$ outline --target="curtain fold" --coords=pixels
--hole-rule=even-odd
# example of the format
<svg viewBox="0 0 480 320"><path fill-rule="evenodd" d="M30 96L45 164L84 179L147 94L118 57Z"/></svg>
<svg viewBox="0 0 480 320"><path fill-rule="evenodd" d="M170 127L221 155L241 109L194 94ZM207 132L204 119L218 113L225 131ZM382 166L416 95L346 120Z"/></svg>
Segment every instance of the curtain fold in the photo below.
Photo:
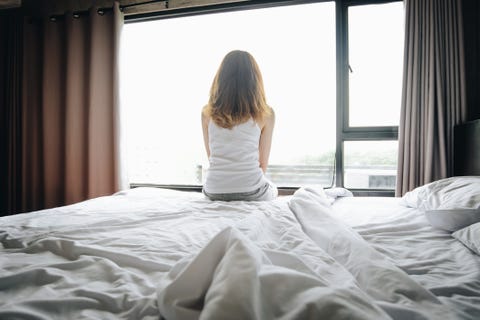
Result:
<svg viewBox="0 0 480 320"><path fill-rule="evenodd" d="M41 86L43 73L41 68L30 68L27 66L38 66L42 65L43 57L43 46L39 40L42 38L43 30L43 25L37 26L27 19L23 23L24 31L22 35L23 39L23 47L30 50L24 50L22 70L29 70L28 74L22 77L22 90L21 94L22 108L21 120L22 122L21 140L15 149L20 150L21 154L20 158L22 171L20 176L10 172L7 173L11 178L21 182L19 190L7 189L6 195L11 197L13 192L18 192L21 196L21 202L14 206L7 207L2 213L13 213L21 211L28 211L43 208L45 203L44 198L43 180L44 174L42 158L43 158L43 150L44 140L41 134L43 126L42 123L42 111L39 104L42 98Z"/></svg>
<svg viewBox="0 0 480 320"><path fill-rule="evenodd" d="M21 201L21 182L15 178L21 175L21 149L16 148L21 145L21 136L22 122L21 118L22 110L21 98L22 82L21 74L22 66L22 58L23 50L22 43L23 21L21 13L15 10L7 10L0 13L0 123L0 168L2 169L0 181L0 210L5 208L18 206Z"/></svg>
<svg viewBox="0 0 480 320"><path fill-rule="evenodd" d="M119 39L123 17L116 2L113 9L100 14L93 8L76 18L69 12L53 21L47 18L40 20L24 19L23 24L23 56L22 71L16 73L21 75L21 103L16 118L21 125L21 130L15 129L10 123L7 136L17 140L8 156L13 162L13 155L19 155L14 161L21 170L7 170L9 184L6 189L6 198L19 200L2 206L0 214L10 214L65 205L91 198L111 194L119 189L118 174L118 102L118 59Z"/></svg>
<svg viewBox="0 0 480 320"><path fill-rule="evenodd" d="M399 135L399 150L396 195L401 196L416 187L432 181L453 175L453 129L455 125L466 121L467 114L466 105L464 51L461 0L405 0L405 11L406 15L403 89Z"/></svg>

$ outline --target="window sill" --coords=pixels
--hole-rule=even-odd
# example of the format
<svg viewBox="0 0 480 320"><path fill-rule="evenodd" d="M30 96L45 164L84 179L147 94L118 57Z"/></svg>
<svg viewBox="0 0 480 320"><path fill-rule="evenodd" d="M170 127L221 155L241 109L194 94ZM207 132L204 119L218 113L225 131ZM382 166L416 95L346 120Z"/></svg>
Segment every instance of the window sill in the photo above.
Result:
<svg viewBox="0 0 480 320"><path fill-rule="evenodd" d="M202 185L167 185L161 184L139 183L132 183L129 188L146 187L163 188L181 191L198 192L202 192ZM387 190L365 189L349 189L355 196L368 197L395 197L395 190ZM279 196L286 196L293 195L294 192L300 188L298 187L278 187Z"/></svg>

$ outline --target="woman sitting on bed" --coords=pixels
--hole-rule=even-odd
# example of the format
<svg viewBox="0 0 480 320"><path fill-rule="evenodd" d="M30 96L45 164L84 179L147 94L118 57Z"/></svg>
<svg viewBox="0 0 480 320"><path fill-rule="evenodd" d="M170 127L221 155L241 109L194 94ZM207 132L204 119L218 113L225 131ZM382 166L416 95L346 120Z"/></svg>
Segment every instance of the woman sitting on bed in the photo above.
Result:
<svg viewBox="0 0 480 320"><path fill-rule="evenodd" d="M268 106L266 102L262 77L258 66L252 55L247 52L235 50L225 56L214 78L210 91L209 103L202 109L202 124L205 147L209 161L209 167L203 189L204 194L212 200L230 201L235 200L273 200L278 194L277 188L264 176L267 168L275 119L273 109Z"/></svg>

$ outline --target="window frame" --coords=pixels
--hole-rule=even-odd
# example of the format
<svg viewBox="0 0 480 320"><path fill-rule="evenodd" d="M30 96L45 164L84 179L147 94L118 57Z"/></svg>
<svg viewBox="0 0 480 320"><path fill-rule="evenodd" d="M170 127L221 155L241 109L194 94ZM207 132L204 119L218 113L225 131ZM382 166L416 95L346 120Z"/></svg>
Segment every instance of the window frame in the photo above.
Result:
<svg viewBox="0 0 480 320"><path fill-rule="evenodd" d="M344 187L344 150L343 145L345 141L398 140L398 126L385 126L353 127L349 126L349 103L348 44L348 7L353 6L397 2L403 0L254 0L245 2L222 3L170 9L160 11L136 14L125 16L125 23L134 23L154 20L193 16L198 15L246 10L324 2L335 2L336 70L336 143L334 175L335 179L334 187ZM154 184L130 183L131 188L146 186L191 191L201 191L202 185ZM370 196L394 196L395 190L369 189L350 189L355 195ZM278 189L280 195L292 194L299 187L282 187Z"/></svg>
<svg viewBox="0 0 480 320"><path fill-rule="evenodd" d="M336 187L344 187L344 141L398 141L398 126L370 126L354 127L349 125L349 81L348 14L348 8L352 6L392 3L401 1L403 0L336 0L336 28L337 52L337 137L335 167ZM386 189L356 189L351 189L354 195L367 196L394 196L396 190Z"/></svg>

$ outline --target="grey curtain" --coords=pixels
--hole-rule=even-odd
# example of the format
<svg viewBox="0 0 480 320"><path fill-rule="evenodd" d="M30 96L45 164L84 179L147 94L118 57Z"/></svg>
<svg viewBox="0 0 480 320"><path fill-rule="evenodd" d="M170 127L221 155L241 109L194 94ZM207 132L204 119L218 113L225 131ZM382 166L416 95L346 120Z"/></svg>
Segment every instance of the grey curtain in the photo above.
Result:
<svg viewBox="0 0 480 320"><path fill-rule="evenodd" d="M464 51L461 0L405 0L405 10L406 14L403 88L399 134L399 150L396 195L400 196L420 185L453 175L453 126L466 121L466 105Z"/></svg>
<svg viewBox="0 0 480 320"><path fill-rule="evenodd" d="M5 157L15 168L1 167L8 181L5 192L6 201L1 208L0 214L10 214L65 205L91 198L111 194L119 189L119 180L118 75L119 37L123 18L117 2L112 9L99 14L94 7L78 16L68 12L53 21L46 17L40 20L27 18L23 21L22 50L17 50L21 67L13 79L22 79L16 102L6 107L14 112L6 123L6 135L1 140L13 141Z"/></svg>

